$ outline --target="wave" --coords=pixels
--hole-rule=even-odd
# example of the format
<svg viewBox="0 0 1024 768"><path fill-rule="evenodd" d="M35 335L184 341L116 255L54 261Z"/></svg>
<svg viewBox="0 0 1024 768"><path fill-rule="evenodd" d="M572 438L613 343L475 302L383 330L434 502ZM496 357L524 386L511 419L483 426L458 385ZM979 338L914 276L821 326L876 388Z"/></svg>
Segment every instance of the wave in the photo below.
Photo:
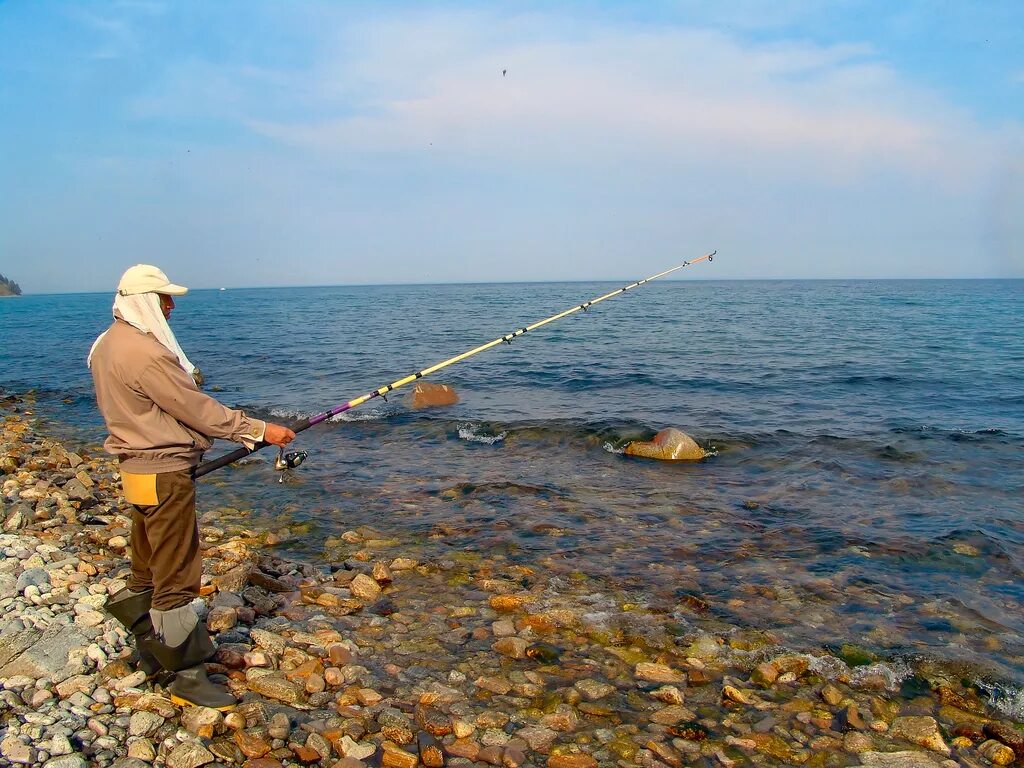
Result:
<svg viewBox="0 0 1024 768"><path fill-rule="evenodd" d="M458 426L458 436L462 439L467 441L493 445L502 441L507 437L507 431L502 431L497 434L487 434L482 432L483 426L478 423L469 422Z"/></svg>

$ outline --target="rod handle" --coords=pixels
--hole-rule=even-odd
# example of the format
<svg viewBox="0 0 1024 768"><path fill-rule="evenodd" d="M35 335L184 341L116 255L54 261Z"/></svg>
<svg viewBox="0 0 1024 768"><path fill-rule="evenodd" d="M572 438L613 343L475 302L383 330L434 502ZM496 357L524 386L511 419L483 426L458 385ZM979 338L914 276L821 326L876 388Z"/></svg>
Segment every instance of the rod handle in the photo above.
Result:
<svg viewBox="0 0 1024 768"><path fill-rule="evenodd" d="M195 479L234 462L268 446L269 443L262 441L251 450L245 447L241 447L217 458L203 463L198 466L194 474Z"/></svg>

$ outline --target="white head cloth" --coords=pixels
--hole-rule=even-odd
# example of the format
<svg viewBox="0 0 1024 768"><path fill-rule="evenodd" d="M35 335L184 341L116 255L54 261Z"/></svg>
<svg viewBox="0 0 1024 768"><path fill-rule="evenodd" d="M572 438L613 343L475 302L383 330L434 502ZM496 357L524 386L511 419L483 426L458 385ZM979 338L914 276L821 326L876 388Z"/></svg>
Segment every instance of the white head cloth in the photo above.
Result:
<svg viewBox="0 0 1024 768"><path fill-rule="evenodd" d="M164 346L177 357L182 368L192 376L197 370L182 349L162 312L158 294L150 292L125 296L116 294L113 306L114 314L144 333L151 333ZM92 354L104 333L95 340L90 350L87 363L91 366Z"/></svg>

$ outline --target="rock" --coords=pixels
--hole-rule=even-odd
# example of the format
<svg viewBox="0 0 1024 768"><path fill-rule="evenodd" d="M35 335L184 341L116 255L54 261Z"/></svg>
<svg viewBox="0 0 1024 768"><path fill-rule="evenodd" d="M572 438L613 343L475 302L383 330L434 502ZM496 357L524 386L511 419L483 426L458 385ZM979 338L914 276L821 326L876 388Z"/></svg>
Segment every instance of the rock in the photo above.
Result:
<svg viewBox="0 0 1024 768"><path fill-rule="evenodd" d="M893 738L900 738L939 753L949 755L952 750L944 741L935 718L928 716L908 716L895 718L889 731L889 735Z"/></svg>
<svg viewBox="0 0 1024 768"><path fill-rule="evenodd" d="M651 714L650 718L652 722L662 725L677 725L680 723L695 720L697 716L692 710L680 705L671 705L658 710Z"/></svg>
<svg viewBox="0 0 1024 768"><path fill-rule="evenodd" d="M137 710L154 713L168 719L176 717L179 711L169 699L156 694L144 694L134 701L134 708Z"/></svg>
<svg viewBox="0 0 1024 768"><path fill-rule="evenodd" d="M166 758L167 768L197 768L215 761L215 756L199 743L193 742L186 742L174 748Z"/></svg>
<svg viewBox="0 0 1024 768"><path fill-rule="evenodd" d="M597 760L588 754L582 753L564 754L552 755L548 758L547 763L548 768L597 768L598 764Z"/></svg>
<svg viewBox="0 0 1024 768"><path fill-rule="evenodd" d="M193 706L185 709L181 716L181 723L184 728L191 733L208 739L212 737L216 729L224 720L222 713L215 709L198 706Z"/></svg>
<svg viewBox="0 0 1024 768"><path fill-rule="evenodd" d="M131 716L129 723L129 733L133 736L147 736L151 734L164 724L165 718L155 713L144 711L136 711Z"/></svg>
<svg viewBox="0 0 1024 768"><path fill-rule="evenodd" d="M844 697L841 691L832 684L827 684L822 688L821 695L822 699L831 706L837 706L840 704Z"/></svg>
<svg viewBox="0 0 1024 768"><path fill-rule="evenodd" d="M539 725L556 731L565 732L570 732L576 729L579 725L579 717L575 709L568 705L563 704L556 707L555 711L545 715L539 720Z"/></svg>
<svg viewBox="0 0 1024 768"><path fill-rule="evenodd" d="M385 563L379 561L374 563L371 575L374 580L383 585L390 584L393 580L393 575L389 566Z"/></svg>
<svg viewBox="0 0 1024 768"><path fill-rule="evenodd" d="M641 662L635 665L634 676L639 679L651 682L664 683L686 683L686 678L685 674L669 666L660 664L644 662Z"/></svg>
<svg viewBox="0 0 1024 768"><path fill-rule="evenodd" d="M89 764L85 757L79 754L69 754L55 757L43 764L44 768L89 768Z"/></svg>
<svg viewBox="0 0 1024 768"><path fill-rule="evenodd" d="M527 641L518 637L503 637L495 642L492 646L493 650L507 657L515 659L521 659L526 658Z"/></svg>
<svg viewBox="0 0 1024 768"><path fill-rule="evenodd" d="M351 583L350 589L353 596L365 602L370 603L377 599L381 593L381 589L378 583L372 578L364 574L358 574Z"/></svg>
<svg viewBox="0 0 1024 768"><path fill-rule="evenodd" d="M56 682L60 682L84 670L80 664L76 664L71 661L72 651L89 646L91 641L76 629L59 625L51 625L36 642L10 661L0 668L0 678L26 675L34 679L48 679Z"/></svg>
<svg viewBox="0 0 1024 768"><path fill-rule="evenodd" d="M664 685L652 691L650 695L654 698L668 704L681 704L685 701L682 691L675 686L669 685Z"/></svg>
<svg viewBox="0 0 1024 768"><path fill-rule="evenodd" d="M928 753L911 751L902 751L898 752L866 752L859 755L861 765L867 768L939 768L945 765L944 761Z"/></svg>
<svg viewBox="0 0 1024 768"><path fill-rule="evenodd" d="M867 734L855 731L845 733L843 740L843 750L852 754L858 754L871 751L874 747L871 737Z"/></svg>
<svg viewBox="0 0 1024 768"><path fill-rule="evenodd" d="M512 688L511 683L504 678L484 676L477 679L474 683L477 687L501 695L507 694Z"/></svg>
<svg viewBox="0 0 1024 768"><path fill-rule="evenodd" d="M377 749L375 744L363 742L356 742L349 736L345 734L340 741L340 751L343 757L359 760L367 759L376 753Z"/></svg>
<svg viewBox="0 0 1024 768"><path fill-rule="evenodd" d="M451 405L457 403L459 399L455 390L446 385L420 381L415 386L409 396L411 407L415 409Z"/></svg>
<svg viewBox="0 0 1024 768"><path fill-rule="evenodd" d="M286 646L286 642L284 638L277 634L265 630L253 628L250 633L252 641L275 656L279 656L283 653Z"/></svg>
<svg viewBox="0 0 1024 768"><path fill-rule="evenodd" d="M678 429L668 428L658 432L650 442L633 441L625 447L626 455L669 461L692 461L704 459L706 455L703 449L689 436Z"/></svg>
<svg viewBox="0 0 1024 768"><path fill-rule="evenodd" d="M43 568L39 567L37 568L29 568L23 571L18 577L16 581L16 588L17 592L23 592L29 586L41 587L50 585L50 574Z"/></svg>
<svg viewBox="0 0 1024 768"><path fill-rule="evenodd" d="M229 607L214 607L210 611L207 617L207 627L210 632L216 634L230 629L236 626L238 617L236 609Z"/></svg>
<svg viewBox="0 0 1024 768"><path fill-rule="evenodd" d="M251 733L245 730L236 730L233 736L234 741L244 755L249 758L256 758L263 757L271 751L272 745L265 739L255 733Z"/></svg>
<svg viewBox="0 0 1024 768"><path fill-rule="evenodd" d="M0 754L11 763L18 765L30 765L36 763L36 752L35 748L28 744L26 744L16 737L9 736L0 741Z"/></svg>
<svg viewBox="0 0 1024 768"><path fill-rule="evenodd" d="M415 768L419 761L417 756L402 749L397 745L389 741L384 741L381 746L382 750L381 763L385 768Z"/></svg>
<svg viewBox="0 0 1024 768"><path fill-rule="evenodd" d="M289 717L283 713L280 712L273 715L270 720L268 727L268 733L271 738L282 739L287 739L291 730L291 723Z"/></svg>
<svg viewBox="0 0 1024 768"><path fill-rule="evenodd" d="M558 736L558 732L550 728L539 726L527 726L516 732L516 736L524 740L532 751L543 753L547 753Z"/></svg>
<svg viewBox="0 0 1024 768"><path fill-rule="evenodd" d="M304 693L301 687L276 674L269 674L248 681L248 686L251 691L272 699L294 705L304 703Z"/></svg>
<svg viewBox="0 0 1024 768"><path fill-rule="evenodd" d="M444 754L437 740L430 734L424 731L417 733L417 746L421 762L429 768L441 768L444 764Z"/></svg>
<svg viewBox="0 0 1024 768"><path fill-rule="evenodd" d="M11 598L15 597L21 591L17 589L17 579L11 575L6 573L0 573L0 600Z"/></svg>
<svg viewBox="0 0 1024 768"><path fill-rule="evenodd" d="M763 687L768 687L775 683L781 673L777 665L772 662L764 662L755 668L750 677L750 682Z"/></svg>
<svg viewBox="0 0 1024 768"><path fill-rule="evenodd" d="M489 745L481 748L477 755L476 761L485 763L490 765L499 766L503 764L504 747L499 745Z"/></svg>
<svg viewBox="0 0 1024 768"><path fill-rule="evenodd" d="M615 686L590 679L586 679L575 682L574 686L587 701L597 701L607 696L616 690Z"/></svg>
<svg viewBox="0 0 1024 768"><path fill-rule="evenodd" d="M978 751L987 759L995 765L1003 766L1012 763L1015 759L1015 754L1013 749L999 741L991 739L978 746Z"/></svg>
<svg viewBox="0 0 1024 768"><path fill-rule="evenodd" d="M141 760L147 763L151 763L155 761L157 754L152 742L147 738L137 738L129 742L127 751L128 757Z"/></svg>
<svg viewBox="0 0 1024 768"><path fill-rule="evenodd" d="M994 721L985 724L983 728L984 734L1005 744L1013 749L1018 760L1024 760L1024 734L1009 724Z"/></svg>

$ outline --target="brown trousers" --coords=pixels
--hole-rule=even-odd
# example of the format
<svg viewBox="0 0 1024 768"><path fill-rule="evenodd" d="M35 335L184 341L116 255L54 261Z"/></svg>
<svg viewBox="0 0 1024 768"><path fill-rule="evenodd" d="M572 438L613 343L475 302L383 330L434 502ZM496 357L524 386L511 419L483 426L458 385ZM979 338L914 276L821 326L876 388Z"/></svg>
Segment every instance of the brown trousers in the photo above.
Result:
<svg viewBox="0 0 1024 768"><path fill-rule="evenodd" d="M195 510L195 486L191 470L156 474L156 505L133 505L133 523L131 543L131 575L127 586L133 591L154 590L152 608L165 611L186 605L199 595L202 567L198 526Z"/></svg>

